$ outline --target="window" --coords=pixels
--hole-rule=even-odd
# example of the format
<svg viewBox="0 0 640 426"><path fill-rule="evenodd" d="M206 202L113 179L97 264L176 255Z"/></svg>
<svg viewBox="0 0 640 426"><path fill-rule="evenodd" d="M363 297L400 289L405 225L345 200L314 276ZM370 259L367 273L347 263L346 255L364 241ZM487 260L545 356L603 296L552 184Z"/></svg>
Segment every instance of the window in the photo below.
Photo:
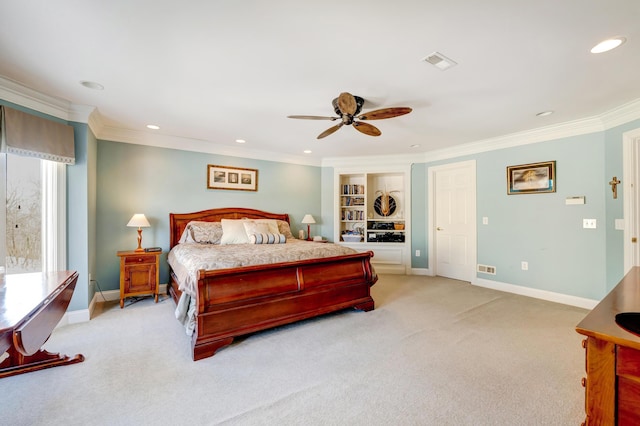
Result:
<svg viewBox="0 0 640 426"><path fill-rule="evenodd" d="M5 216L3 222L6 228L4 246L4 263L7 274L60 270L66 268L66 220L65 209L66 197L65 186L66 168L64 164L35 158L9 154L3 154L1 159L4 163L6 182L5 190L6 208L3 212Z"/></svg>

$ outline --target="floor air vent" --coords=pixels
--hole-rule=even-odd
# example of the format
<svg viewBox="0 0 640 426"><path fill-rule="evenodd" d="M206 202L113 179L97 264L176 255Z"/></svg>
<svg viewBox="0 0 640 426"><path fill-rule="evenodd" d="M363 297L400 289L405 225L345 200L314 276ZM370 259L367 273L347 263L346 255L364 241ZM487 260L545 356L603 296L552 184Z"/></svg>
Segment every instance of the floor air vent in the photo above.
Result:
<svg viewBox="0 0 640 426"><path fill-rule="evenodd" d="M477 272L489 274L494 275L496 275L496 268L497 267L479 264L477 266Z"/></svg>

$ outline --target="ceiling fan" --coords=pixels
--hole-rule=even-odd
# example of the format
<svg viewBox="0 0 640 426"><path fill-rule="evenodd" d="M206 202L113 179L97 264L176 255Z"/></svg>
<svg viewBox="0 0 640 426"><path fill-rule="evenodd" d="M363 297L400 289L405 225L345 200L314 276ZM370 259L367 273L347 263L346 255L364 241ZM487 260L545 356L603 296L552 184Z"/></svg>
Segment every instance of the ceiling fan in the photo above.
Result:
<svg viewBox="0 0 640 426"><path fill-rule="evenodd" d="M392 118L410 113L413 109L406 107L393 107L380 109L360 114L361 109L364 103L364 99L346 92L342 92L338 98L333 99L332 104L338 117L313 116L305 115L291 115L287 118L301 119L324 120L341 120L340 123L326 130L316 137L321 139L335 132L344 125L353 125L354 128L364 134L371 136L377 136L381 135L381 131L373 125L360 121L354 120L374 120Z"/></svg>

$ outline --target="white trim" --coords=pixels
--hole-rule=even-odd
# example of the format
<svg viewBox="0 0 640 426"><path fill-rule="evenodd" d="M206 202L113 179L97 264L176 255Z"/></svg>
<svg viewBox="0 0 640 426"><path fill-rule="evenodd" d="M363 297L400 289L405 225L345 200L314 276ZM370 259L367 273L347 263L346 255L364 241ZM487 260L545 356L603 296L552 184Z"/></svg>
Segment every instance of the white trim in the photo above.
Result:
<svg viewBox="0 0 640 426"><path fill-rule="evenodd" d="M67 198L66 193L66 165L51 161L41 160L42 198L42 217L41 238L42 268L43 272L67 269L67 261L66 257L67 249L66 239L67 241L66 224L67 220L66 209Z"/></svg>
<svg viewBox="0 0 640 426"><path fill-rule="evenodd" d="M623 175L622 179L623 191L623 210L625 226L623 231L624 263L624 275L626 275L632 267L640 264L639 243L632 243L632 237L638 237L638 225L636 221L640 213L638 210L640 196L638 177L638 156L640 153L640 128L623 133Z"/></svg>
<svg viewBox="0 0 640 426"><path fill-rule="evenodd" d="M577 307L587 309L593 309L600 301L591 299L590 299L542 290L495 281L477 278L473 285L492 289L548 301Z"/></svg>
<svg viewBox="0 0 640 426"><path fill-rule="evenodd" d="M301 156L289 155L267 151L254 150L236 147L227 146L223 146L208 140L204 140L174 136L157 133L150 134L149 132L118 128L107 126L103 126L97 137L102 140L135 144L149 146L221 155L262 160L316 166L320 166L320 159L306 156Z"/></svg>
<svg viewBox="0 0 640 426"><path fill-rule="evenodd" d="M410 271L410 275L427 276L435 276L430 268L411 268Z"/></svg>
<svg viewBox="0 0 640 426"><path fill-rule="evenodd" d="M472 173L472 180L471 185L473 189L471 204L472 225L469 234L470 255L469 264L470 271L468 275L472 281L476 277L477 253L477 234L476 217L477 213L476 176L476 160L468 160L429 167L427 175L428 184L427 187L427 204L428 216L427 225L429 262L430 268L437 275L436 261L437 263L435 243L435 225L434 221L436 209L434 195L436 194L435 181L435 173L444 170L456 168L470 168Z"/></svg>
<svg viewBox="0 0 640 426"><path fill-rule="evenodd" d="M640 99L634 100L595 116L468 143L422 153L383 156L339 157L330 157L323 159L316 159L300 156L285 156L279 153L219 147L211 141L198 140L123 129L104 126L98 110L92 106L71 104L67 101L43 94L5 77L0 76L0 99L66 120L87 123L98 139L192 151L280 162L327 167L338 167L346 165L364 165L374 161L383 161L387 164L411 162L415 163L419 162L423 163L453 158L506 148L548 141L557 139L602 131L640 118Z"/></svg>

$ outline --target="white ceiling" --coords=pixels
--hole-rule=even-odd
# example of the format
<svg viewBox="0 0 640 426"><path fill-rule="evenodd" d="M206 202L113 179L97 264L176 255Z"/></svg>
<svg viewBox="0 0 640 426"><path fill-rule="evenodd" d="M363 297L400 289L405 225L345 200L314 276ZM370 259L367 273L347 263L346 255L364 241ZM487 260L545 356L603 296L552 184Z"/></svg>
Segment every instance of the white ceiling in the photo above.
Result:
<svg viewBox="0 0 640 426"><path fill-rule="evenodd" d="M237 148L236 138L246 139L245 149L300 156L308 148L313 158L420 153L595 116L640 98L640 0L487 0L303 1L297 0L245 1L231 0L178 2L163 0L0 0L0 75L45 94L77 104L97 107L107 130L142 132L211 144L212 149ZM320 141L315 136L336 123L328 121L292 120L287 114L334 116L331 100L344 90L366 99L363 111L392 106L412 106L412 114L373 122L383 133L378 137L365 136L349 126ZM628 39L619 49L594 56L590 50L597 42L618 35ZM421 60L436 50L459 64L444 72ZM103 84L103 91L88 90L79 83L87 80ZM154 132L144 127L151 122L162 128ZM548 117L535 117L544 110L556 111Z"/></svg>

